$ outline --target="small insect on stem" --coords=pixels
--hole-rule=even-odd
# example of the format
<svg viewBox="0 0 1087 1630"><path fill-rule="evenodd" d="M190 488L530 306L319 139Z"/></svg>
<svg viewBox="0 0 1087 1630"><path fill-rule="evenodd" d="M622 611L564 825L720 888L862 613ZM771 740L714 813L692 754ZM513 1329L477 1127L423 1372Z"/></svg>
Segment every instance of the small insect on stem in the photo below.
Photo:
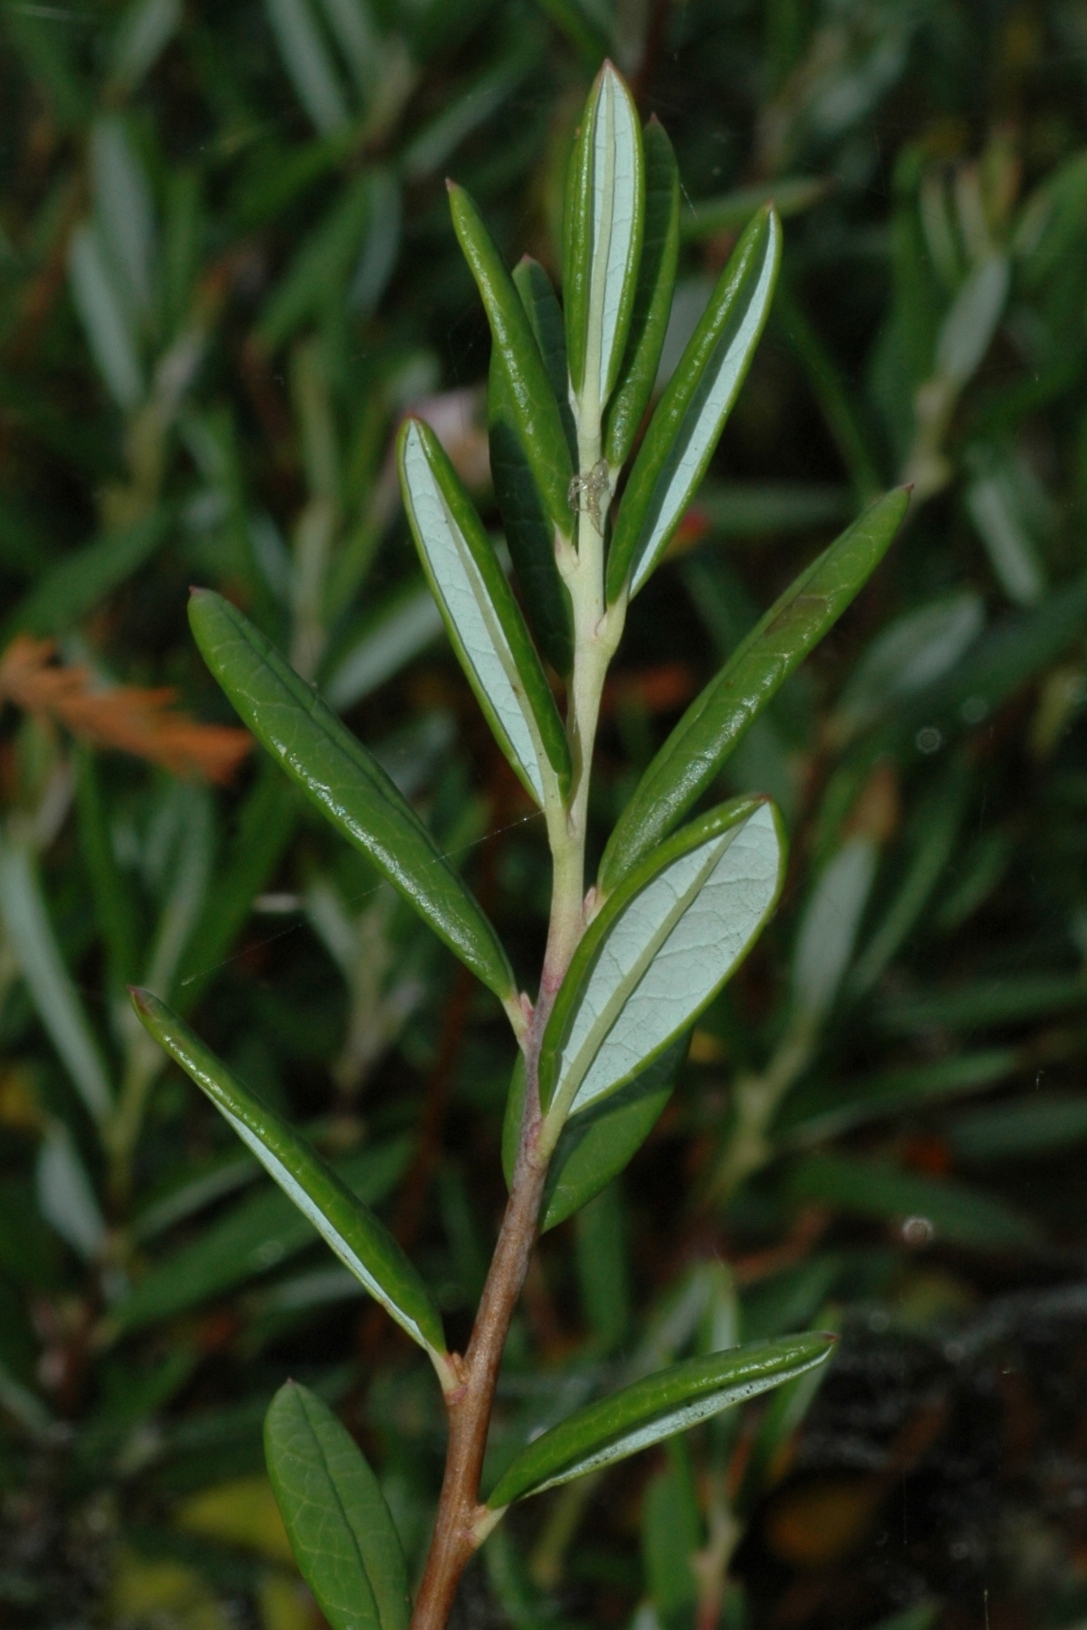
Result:
<svg viewBox="0 0 1087 1630"><path fill-rule="evenodd" d="M597 531L603 533L603 519L611 494L609 467L605 459L600 459L587 475L577 475L572 478L568 491L568 500L572 509L589 514Z"/></svg>

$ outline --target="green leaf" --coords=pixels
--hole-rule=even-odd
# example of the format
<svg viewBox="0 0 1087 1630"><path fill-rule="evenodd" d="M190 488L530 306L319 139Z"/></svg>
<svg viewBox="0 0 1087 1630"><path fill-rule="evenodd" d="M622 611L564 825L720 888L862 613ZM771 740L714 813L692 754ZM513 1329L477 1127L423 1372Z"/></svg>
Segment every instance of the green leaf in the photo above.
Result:
<svg viewBox="0 0 1087 1630"><path fill-rule="evenodd" d="M607 411L604 446L606 459L614 470L622 466L628 458L654 387L668 323L675 283L679 238L679 177L671 142L654 116L643 131L646 199L642 249L624 358Z"/></svg>
<svg viewBox="0 0 1087 1630"><path fill-rule="evenodd" d="M447 182L454 228L478 287L490 325L493 345L505 376L508 411L540 495L550 525L558 536L569 538L574 524L568 493L573 472L559 408L531 326L517 290L471 198L462 188Z"/></svg>
<svg viewBox="0 0 1087 1630"><path fill-rule="evenodd" d="M513 271L513 280L524 306L557 401L572 459L577 457L576 430L569 401L564 320L554 289L544 268L527 254Z"/></svg>
<svg viewBox="0 0 1087 1630"><path fill-rule="evenodd" d="M796 579L739 646L716 677L695 700L648 767L613 832L601 862L598 884L606 894L669 832L692 804L707 790L748 729L787 678L842 614L880 561L900 525L908 503L907 489L896 489L875 503Z"/></svg>
<svg viewBox="0 0 1087 1630"><path fill-rule="evenodd" d="M540 806L553 801L555 779L565 795L572 772L567 738L538 656L494 549L448 458L431 428L418 419L407 418L398 437L397 454L405 507L423 567L462 666L495 735L522 783Z"/></svg>
<svg viewBox="0 0 1087 1630"><path fill-rule="evenodd" d="M269 1476L299 1568L332 1630L406 1630L411 1614L407 1569L395 1526L376 1478L353 1439L326 1404L305 1387L289 1380L274 1397L265 1421L264 1442Z"/></svg>
<svg viewBox="0 0 1087 1630"><path fill-rule="evenodd" d="M563 283L570 385L578 398L581 426L598 427L620 369L630 324L641 253L645 200L644 160L637 111L628 88L609 61L604 63L590 93L572 157L564 226Z"/></svg>
<svg viewBox="0 0 1087 1630"><path fill-rule="evenodd" d="M717 807L669 840L609 899L584 936L572 960L545 1031L540 1056L540 1100L555 1137L564 1120L630 1080L693 1023L748 952L776 902L784 876L785 839L776 810L765 800L739 799Z"/></svg>
<svg viewBox="0 0 1087 1630"><path fill-rule="evenodd" d="M441 938L502 1001L515 999L513 974L495 931L464 882L422 822L372 756L239 610L211 591L194 591L190 601L190 624L206 662L251 731L340 832L365 853Z"/></svg>
<svg viewBox="0 0 1087 1630"><path fill-rule="evenodd" d="M823 1363L834 1348L835 1336L811 1334L737 1348L678 1363L580 1410L532 1442L513 1461L486 1502L492 1512L641 1450Z"/></svg>
<svg viewBox="0 0 1087 1630"><path fill-rule="evenodd" d="M683 1034L630 1082L565 1122L550 1162L540 1212L539 1230L543 1234L576 1212L623 1170L649 1135L668 1102L689 1044L689 1035ZM519 1054L510 1085L503 1128L502 1155L507 1184L512 1180L521 1126L525 1087L524 1060Z"/></svg>
<svg viewBox="0 0 1087 1630"><path fill-rule="evenodd" d="M782 1452L799 1429L827 1375L825 1366L811 1370L783 1384L775 1393L763 1413L753 1440L734 1502L736 1511L749 1513L758 1497L782 1475ZM840 1319L824 1308L817 1317L823 1329L838 1332Z"/></svg>
<svg viewBox="0 0 1087 1630"><path fill-rule="evenodd" d="M433 1356L446 1352L440 1318L419 1275L382 1223L365 1207L303 1137L248 1092L179 1017L147 991L132 990L133 1006L148 1031L209 1097L237 1133L335 1253L408 1334Z"/></svg>
<svg viewBox="0 0 1087 1630"><path fill-rule="evenodd" d="M655 568L683 516L712 455L764 327L777 276L781 239L780 223L771 209L757 215L739 242L655 410L620 504L608 558L607 587L609 601L615 601L629 583L630 594L638 592Z"/></svg>
<svg viewBox="0 0 1087 1630"><path fill-rule="evenodd" d="M490 463L495 492L512 561L524 596L527 615L543 654L560 675L569 675L573 665L573 617L570 596L557 567L553 527L536 483L514 410L513 395L498 348L492 348L488 388L488 420Z"/></svg>

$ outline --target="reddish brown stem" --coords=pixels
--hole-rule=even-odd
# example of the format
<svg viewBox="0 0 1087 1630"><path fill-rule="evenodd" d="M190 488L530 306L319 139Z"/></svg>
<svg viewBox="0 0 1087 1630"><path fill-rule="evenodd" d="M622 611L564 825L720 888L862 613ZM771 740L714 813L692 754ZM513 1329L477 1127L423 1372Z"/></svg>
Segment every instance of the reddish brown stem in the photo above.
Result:
<svg viewBox="0 0 1087 1630"><path fill-rule="evenodd" d="M431 1546L412 1621L412 1630L444 1630L462 1574L476 1547L473 1525L493 1398L510 1319L523 1286L535 1235L547 1164L535 1159L535 1138L531 1131L523 1139L517 1169L469 1345L461 1364L462 1386L448 1399L449 1437L446 1467Z"/></svg>

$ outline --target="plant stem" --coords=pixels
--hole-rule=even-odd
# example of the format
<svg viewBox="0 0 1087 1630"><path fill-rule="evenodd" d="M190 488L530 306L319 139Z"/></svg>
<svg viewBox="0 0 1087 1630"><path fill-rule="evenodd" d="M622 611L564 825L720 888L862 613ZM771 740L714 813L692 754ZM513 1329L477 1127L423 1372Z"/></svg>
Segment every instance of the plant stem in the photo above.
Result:
<svg viewBox="0 0 1087 1630"><path fill-rule="evenodd" d="M450 1424L447 1460L431 1544L412 1619L412 1630L444 1630L463 1570L492 1524L481 1521L478 1493L495 1388L511 1317L524 1283L535 1238L548 1161L541 1140L538 1069L543 1034L559 988L585 926L584 864L591 762L605 676L625 621L625 601L609 609L604 598L604 515L611 497L610 476L600 458L599 424L580 436L578 547L559 550L560 569L570 591L574 615L574 665L570 686L567 727L575 770L568 804L547 809L553 876L550 922L539 992L530 1024L520 1038L525 1055L526 1097L517 1162L503 1221L466 1354L454 1360L461 1384L445 1395Z"/></svg>
<svg viewBox="0 0 1087 1630"><path fill-rule="evenodd" d="M534 1137L524 1137L504 1218L467 1351L460 1363L462 1386L448 1397L449 1441L444 1478L431 1545L412 1620L412 1630L444 1630L462 1573L478 1544L473 1528L478 1509L478 1490L495 1387L509 1323L526 1276L546 1174L546 1164L536 1157ZM534 1067L526 1102L537 1099ZM538 1058L538 1028L534 1027L532 1053Z"/></svg>

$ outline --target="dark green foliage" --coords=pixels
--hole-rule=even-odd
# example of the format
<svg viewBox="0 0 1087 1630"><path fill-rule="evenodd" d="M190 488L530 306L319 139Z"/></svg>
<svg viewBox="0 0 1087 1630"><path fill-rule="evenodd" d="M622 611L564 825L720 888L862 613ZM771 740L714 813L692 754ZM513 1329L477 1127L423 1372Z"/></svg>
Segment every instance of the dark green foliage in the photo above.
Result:
<svg viewBox="0 0 1087 1630"><path fill-rule="evenodd" d="M622 1623L854 1629L984 1623L1057 1627L1082 1621L1080 1291L1087 928L1087 302L1087 128L1082 7L1044 0L1009 8L786 0L637 7L575 1L245 0L235 8L136 0L127 6L5 7L0 14L0 657L18 633L50 640L98 701L114 686L172 687L191 720L236 723L190 640L186 588L209 587L327 699L411 837L418 895L441 879L455 940L509 993L493 918L523 983L540 958L547 865L541 822L486 734L424 590L391 473L394 431L407 408L431 420L493 537L505 530L516 597L554 673L570 673L571 612L551 545L572 519L557 228L574 120L604 55L616 59L675 148L680 218L665 138L649 124L642 270L607 448L645 456L617 506L614 589L635 557L656 479L649 385L658 365L659 289L677 257L677 312L656 383L665 387L740 236L771 199L783 223L782 274L763 338L707 476L631 613L629 642L606 698L589 844L609 893L676 824L728 796L771 793L786 813L793 859L780 910L736 982L645 1072L563 1129L544 1206L545 1240L508 1351L484 1487L527 1489L557 1425L672 1364L711 1367L720 1348L842 1329L841 1364L701 1426L684 1446L547 1495L490 1538L476 1584L516 1626ZM506 1198L497 1161L513 1051L495 1000L469 983L385 880L394 867L337 841L274 764L255 754L209 792L8 688L0 715L0 855L32 890L0 899L0 1612L10 1625L313 1626L264 1482L260 1424L286 1373L306 1383L278 1398L341 1458L364 1517L398 1533L403 1562L371 1622L399 1630L436 1496L443 1422L433 1378L180 1074L146 1049L121 987L145 982L192 1020L259 1104L293 1127L408 1251L456 1347ZM503 377L448 217L445 172L470 191L508 269L491 314L528 338L524 379ZM860 1494L875 1526L799 1560L795 1534L830 1534L843 1479L872 1475ZM805 599L851 522L864 559ZM727 707L739 680L766 698L754 721ZM547 406L539 437L526 440L525 391ZM795 1471L789 1461L809 1407L817 1423ZM525 475L547 468L547 510Z"/></svg>

